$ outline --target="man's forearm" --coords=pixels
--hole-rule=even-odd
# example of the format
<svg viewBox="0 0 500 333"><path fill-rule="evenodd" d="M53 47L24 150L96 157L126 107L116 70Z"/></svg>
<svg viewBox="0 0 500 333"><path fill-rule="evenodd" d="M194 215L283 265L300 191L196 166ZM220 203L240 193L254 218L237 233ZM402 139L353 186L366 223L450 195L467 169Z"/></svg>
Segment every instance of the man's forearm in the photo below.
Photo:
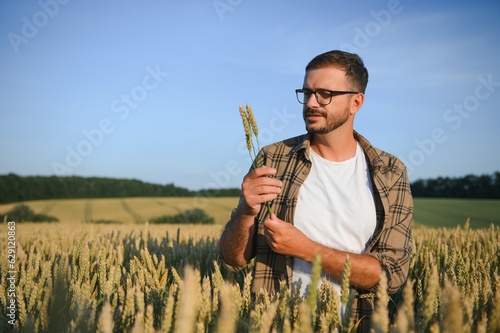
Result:
<svg viewBox="0 0 500 333"><path fill-rule="evenodd" d="M279 219L274 215L264 221L265 230L264 234L267 239L269 245L273 251L285 255L298 258L311 263L317 255L320 255L322 262L322 270L331 276L340 280L342 275L344 264L347 256L350 256L351 267L350 284L355 287L366 290L370 289L376 285L380 278L382 267L378 259L366 254L358 254L340 251L323 245L312 240L301 231L294 226Z"/></svg>
<svg viewBox="0 0 500 333"><path fill-rule="evenodd" d="M235 215L227 224L221 236L219 245L223 259L226 263L236 268L240 268L246 265L252 259L253 245L253 238L255 230L255 216L240 215L237 211Z"/></svg>
<svg viewBox="0 0 500 333"><path fill-rule="evenodd" d="M320 245L317 252L322 257L322 268L324 272L336 278L341 279L344 265L347 256L349 256L350 262L350 283L353 287L365 290L371 289L373 287L378 283L382 270L382 266L378 260L366 254L360 254L350 253L333 249Z"/></svg>

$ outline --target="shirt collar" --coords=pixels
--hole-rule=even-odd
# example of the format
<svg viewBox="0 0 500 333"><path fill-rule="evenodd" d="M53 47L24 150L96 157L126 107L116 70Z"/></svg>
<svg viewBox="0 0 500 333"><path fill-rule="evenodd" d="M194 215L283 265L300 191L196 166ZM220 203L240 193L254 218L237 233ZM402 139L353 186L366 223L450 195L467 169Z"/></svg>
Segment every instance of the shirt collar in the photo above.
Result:
<svg viewBox="0 0 500 333"><path fill-rule="evenodd" d="M370 162L371 167L377 167L382 165L383 163L379 155L375 150L375 149L370 143L367 139L366 139L356 131L354 129L353 133L354 137L361 145ZM297 153L300 151L304 151L304 154L307 160L310 160L310 144L311 134L307 133L299 136L297 143L292 150L293 153Z"/></svg>
<svg viewBox="0 0 500 333"><path fill-rule="evenodd" d="M358 132L354 131L354 136L356 140L360 143L366 155L370 165L372 168L376 168L381 166L384 164L380 157L379 153L376 150L367 139L366 139L361 135Z"/></svg>
<svg viewBox="0 0 500 333"><path fill-rule="evenodd" d="M292 152L294 153L298 153L299 151L303 151L305 156L307 160L310 160L309 151L310 153L309 147L310 149L310 139L311 137L309 133L307 133L298 137L297 144L293 147Z"/></svg>

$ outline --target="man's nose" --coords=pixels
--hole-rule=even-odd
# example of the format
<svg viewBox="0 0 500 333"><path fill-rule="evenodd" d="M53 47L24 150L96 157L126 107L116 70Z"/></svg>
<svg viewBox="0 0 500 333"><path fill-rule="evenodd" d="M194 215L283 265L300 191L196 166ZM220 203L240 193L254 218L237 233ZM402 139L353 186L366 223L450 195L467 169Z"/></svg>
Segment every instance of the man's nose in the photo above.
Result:
<svg viewBox="0 0 500 333"><path fill-rule="evenodd" d="M305 105L309 108L318 107L320 106L317 100L316 93L312 93L307 101L307 103Z"/></svg>

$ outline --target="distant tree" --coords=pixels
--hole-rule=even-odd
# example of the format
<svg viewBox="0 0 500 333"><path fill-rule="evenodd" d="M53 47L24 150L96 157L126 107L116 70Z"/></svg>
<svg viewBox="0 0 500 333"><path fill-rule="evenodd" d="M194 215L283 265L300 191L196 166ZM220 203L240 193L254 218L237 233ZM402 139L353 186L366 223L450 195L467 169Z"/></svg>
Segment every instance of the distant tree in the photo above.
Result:
<svg viewBox="0 0 500 333"><path fill-rule="evenodd" d="M27 205L22 204L16 206L6 213L0 215L0 220L4 220L6 217L9 221L22 222L55 222L60 221L55 217L44 214L36 213Z"/></svg>
<svg viewBox="0 0 500 333"><path fill-rule="evenodd" d="M214 224L214 219L206 213L203 209L195 208L196 209L191 209L175 215L166 215L152 218L148 221L153 224L164 223L182 223L205 224Z"/></svg>
<svg viewBox="0 0 500 333"><path fill-rule="evenodd" d="M418 197L424 196L425 189L424 180L420 179L419 179L411 183L411 187L412 195Z"/></svg>
<svg viewBox="0 0 500 333"><path fill-rule="evenodd" d="M482 175L478 177L476 181L477 185L477 196L475 197L482 198L490 198L494 197L494 182L493 178L489 175Z"/></svg>
<svg viewBox="0 0 500 333"><path fill-rule="evenodd" d="M493 181L494 193L494 197L499 198L500 198L500 172L495 172Z"/></svg>

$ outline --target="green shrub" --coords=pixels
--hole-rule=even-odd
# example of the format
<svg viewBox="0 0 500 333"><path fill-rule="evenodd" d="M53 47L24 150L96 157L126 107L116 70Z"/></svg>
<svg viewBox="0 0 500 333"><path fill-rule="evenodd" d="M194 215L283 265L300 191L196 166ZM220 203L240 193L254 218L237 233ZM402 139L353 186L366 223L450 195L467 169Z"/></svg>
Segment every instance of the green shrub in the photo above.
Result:
<svg viewBox="0 0 500 333"><path fill-rule="evenodd" d="M16 206L6 213L0 215L0 220L9 219L7 220L18 222L55 222L60 221L55 217L44 214L39 213L35 213L29 206L22 204Z"/></svg>
<svg viewBox="0 0 500 333"><path fill-rule="evenodd" d="M194 209L190 209L178 214L174 215L165 215L149 219L150 223L183 223L206 224L214 224L214 218L208 215L203 209L196 208Z"/></svg>
<svg viewBox="0 0 500 333"><path fill-rule="evenodd" d="M85 223L96 224L123 224L123 222L122 221L107 219L92 219L85 221Z"/></svg>

